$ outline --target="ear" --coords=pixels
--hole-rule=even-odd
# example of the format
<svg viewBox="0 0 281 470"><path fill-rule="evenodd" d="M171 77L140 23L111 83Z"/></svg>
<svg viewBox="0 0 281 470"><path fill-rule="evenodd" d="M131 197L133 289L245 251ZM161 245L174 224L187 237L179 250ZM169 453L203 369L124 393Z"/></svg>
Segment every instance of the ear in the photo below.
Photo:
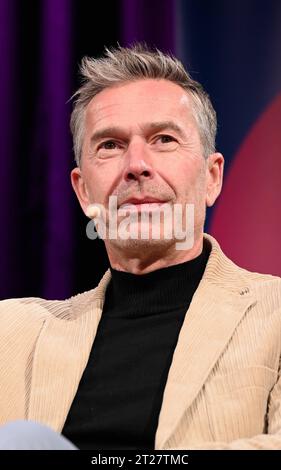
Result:
<svg viewBox="0 0 281 470"><path fill-rule="evenodd" d="M71 180L72 186L75 192L84 213L86 214L87 209L91 202L90 201L89 193L88 192L86 183L83 178L81 170L78 166L71 171Z"/></svg>
<svg viewBox="0 0 281 470"><path fill-rule="evenodd" d="M223 179L224 159L223 155L219 153L214 153L209 155L207 162L207 177L206 200L206 204L209 208L214 204L221 191Z"/></svg>

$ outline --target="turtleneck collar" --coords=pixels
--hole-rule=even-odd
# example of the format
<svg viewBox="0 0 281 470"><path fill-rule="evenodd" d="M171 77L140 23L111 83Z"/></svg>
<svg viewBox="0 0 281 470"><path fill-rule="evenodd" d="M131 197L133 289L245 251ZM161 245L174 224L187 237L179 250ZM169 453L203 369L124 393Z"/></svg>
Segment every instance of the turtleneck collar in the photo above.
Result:
<svg viewBox="0 0 281 470"><path fill-rule="evenodd" d="M129 316L136 317L162 312L167 312L176 309L183 308L190 300L190 293L193 295L202 277L209 257L210 249L208 242L204 241L203 249L200 255L190 261L158 269L149 273L141 275L116 270L110 266L112 277L107 289L105 298L104 313L108 312L112 316L125 317Z"/></svg>

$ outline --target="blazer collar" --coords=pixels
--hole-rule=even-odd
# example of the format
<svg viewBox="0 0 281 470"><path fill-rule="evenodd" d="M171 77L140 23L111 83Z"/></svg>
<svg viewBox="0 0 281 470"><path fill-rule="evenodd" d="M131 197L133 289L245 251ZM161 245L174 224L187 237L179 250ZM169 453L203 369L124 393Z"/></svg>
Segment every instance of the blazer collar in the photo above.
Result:
<svg viewBox="0 0 281 470"><path fill-rule="evenodd" d="M222 288L212 285L206 280L202 280L195 294L188 311L179 335L178 342L174 352L173 360L169 371L161 408L155 442L155 449L167 448L167 442L172 437L185 413L196 398L220 356L226 347L243 315L254 302L254 300L248 291L245 295L228 292Z"/></svg>
<svg viewBox="0 0 281 470"><path fill-rule="evenodd" d="M110 279L110 273L106 272L96 289L73 297L68 301L60 302L57 308L61 310L61 317L50 316L44 323L38 337L33 357L32 372L30 387L30 395L27 405L26 414L28 419L43 423L57 431L61 431L75 395L88 360L99 322L101 317L106 287ZM64 306L66 302L70 304L68 308Z"/></svg>
<svg viewBox="0 0 281 470"><path fill-rule="evenodd" d="M211 253L202 279L194 295L180 332L177 345L175 349L164 393L159 419L155 442L155 449L167 448L167 443L172 437L183 416L196 398L223 351L226 347L242 317L255 302L243 270L239 268L224 255L215 239L209 235L203 234L211 245Z"/></svg>

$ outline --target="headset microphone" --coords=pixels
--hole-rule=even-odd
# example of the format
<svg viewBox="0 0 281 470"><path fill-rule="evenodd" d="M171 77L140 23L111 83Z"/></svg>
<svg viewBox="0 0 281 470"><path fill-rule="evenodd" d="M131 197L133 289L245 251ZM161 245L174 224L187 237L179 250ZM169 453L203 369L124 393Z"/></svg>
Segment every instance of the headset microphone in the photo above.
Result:
<svg viewBox="0 0 281 470"><path fill-rule="evenodd" d="M86 210L86 216L90 218L91 219L93 219L100 216L101 215L101 211L99 207L94 204L92 204L88 206Z"/></svg>

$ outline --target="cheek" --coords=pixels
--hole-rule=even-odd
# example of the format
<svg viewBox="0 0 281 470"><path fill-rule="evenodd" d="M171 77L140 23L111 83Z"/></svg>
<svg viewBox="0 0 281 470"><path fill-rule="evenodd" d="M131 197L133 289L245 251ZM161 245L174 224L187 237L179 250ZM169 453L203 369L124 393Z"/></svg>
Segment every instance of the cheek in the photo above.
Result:
<svg viewBox="0 0 281 470"><path fill-rule="evenodd" d="M113 168L113 165L90 165L87 169L85 178L86 184L90 198L95 202L104 203L107 197L110 192L115 180L116 174L116 169Z"/></svg>
<svg viewBox="0 0 281 470"><path fill-rule="evenodd" d="M194 168L194 166L187 165L176 171L176 173L174 169L172 174L170 173L169 179L172 183L176 193L179 198L187 201L189 200L198 202L202 200L205 204L206 182L206 178L205 171L201 168Z"/></svg>
<svg viewBox="0 0 281 470"><path fill-rule="evenodd" d="M172 184L177 194L190 194L194 190L200 185L199 179L201 179L197 169L194 166L186 164L179 167L173 166L164 170L167 176L167 180Z"/></svg>

